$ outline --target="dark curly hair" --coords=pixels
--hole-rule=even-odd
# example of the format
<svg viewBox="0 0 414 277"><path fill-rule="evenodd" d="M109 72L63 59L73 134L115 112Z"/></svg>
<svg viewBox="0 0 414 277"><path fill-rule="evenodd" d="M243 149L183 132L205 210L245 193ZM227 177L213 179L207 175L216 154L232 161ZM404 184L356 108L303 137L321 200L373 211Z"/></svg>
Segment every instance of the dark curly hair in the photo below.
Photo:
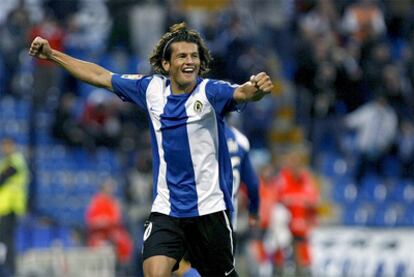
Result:
<svg viewBox="0 0 414 277"><path fill-rule="evenodd" d="M185 23L184 22L172 25L169 32L165 33L155 47L152 53L149 58L150 63L152 66L155 72L164 75L168 75L168 73L163 69L162 64L162 60L166 60L169 61L171 57L171 44L174 42L189 42L197 44L200 58L200 75L204 75L210 70L209 66L212 59L210 52L206 46L204 41L201 36L197 31L188 29Z"/></svg>

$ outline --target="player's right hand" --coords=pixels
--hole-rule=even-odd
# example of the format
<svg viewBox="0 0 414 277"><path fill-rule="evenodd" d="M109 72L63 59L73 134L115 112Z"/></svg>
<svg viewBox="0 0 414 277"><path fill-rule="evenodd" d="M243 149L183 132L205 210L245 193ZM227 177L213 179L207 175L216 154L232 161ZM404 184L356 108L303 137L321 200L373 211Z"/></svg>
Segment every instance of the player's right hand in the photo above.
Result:
<svg viewBox="0 0 414 277"><path fill-rule="evenodd" d="M52 54L52 49L49 44L49 42L45 39L42 38L38 36L32 41L29 51L29 55L43 59L49 59Z"/></svg>

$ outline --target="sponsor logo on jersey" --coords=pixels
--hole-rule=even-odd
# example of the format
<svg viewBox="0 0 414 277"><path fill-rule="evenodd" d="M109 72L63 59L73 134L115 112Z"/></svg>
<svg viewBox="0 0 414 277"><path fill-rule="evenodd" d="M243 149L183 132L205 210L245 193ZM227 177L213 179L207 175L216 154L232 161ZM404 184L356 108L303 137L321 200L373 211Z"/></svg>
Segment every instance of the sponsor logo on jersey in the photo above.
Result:
<svg viewBox="0 0 414 277"><path fill-rule="evenodd" d="M144 76L141 74L125 74L121 75L121 78L125 79L136 80L140 79Z"/></svg>

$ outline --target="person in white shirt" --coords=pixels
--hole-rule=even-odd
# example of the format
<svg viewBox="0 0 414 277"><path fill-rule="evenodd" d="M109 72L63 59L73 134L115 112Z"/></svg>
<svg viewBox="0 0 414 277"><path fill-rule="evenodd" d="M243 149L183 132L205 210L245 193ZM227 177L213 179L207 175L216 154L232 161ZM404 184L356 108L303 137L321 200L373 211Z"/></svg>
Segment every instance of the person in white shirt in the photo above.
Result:
<svg viewBox="0 0 414 277"><path fill-rule="evenodd" d="M374 100L365 104L349 114L345 118L345 125L349 128L356 130L356 147L359 153L359 166L357 166L356 179L359 183L363 177L366 174L370 167L374 167L374 172L380 175L383 157L387 154L395 139L397 133L398 123L397 115L393 108L388 103L387 99L383 96L377 96Z"/></svg>

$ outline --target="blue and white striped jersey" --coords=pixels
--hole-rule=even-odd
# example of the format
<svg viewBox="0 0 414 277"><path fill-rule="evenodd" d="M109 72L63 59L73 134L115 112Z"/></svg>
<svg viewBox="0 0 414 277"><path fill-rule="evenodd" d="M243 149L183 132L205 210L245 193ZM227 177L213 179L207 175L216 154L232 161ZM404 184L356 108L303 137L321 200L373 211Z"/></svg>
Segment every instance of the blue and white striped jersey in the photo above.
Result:
<svg viewBox="0 0 414 277"><path fill-rule="evenodd" d="M159 75L142 76L138 75L115 75L111 78L114 92L123 100L135 103L147 112L151 134L153 158L153 199L152 212L157 212L175 217L190 217L199 216L225 210L233 211L231 199L232 191L232 175L231 164L225 136L223 114L237 109L237 104L232 97L236 87L226 82L199 78L196 87L191 93L175 95L171 92L170 82L166 77Z"/></svg>
<svg viewBox="0 0 414 277"><path fill-rule="evenodd" d="M250 147L247 137L235 128L227 125L225 129L228 147L231 159L232 169L233 170L232 199L234 210L232 217L233 230L237 230L237 205L238 203L237 198L241 182L247 186L249 201L249 212L257 215L259 206L259 198L258 194L259 180L254 170L248 154Z"/></svg>

